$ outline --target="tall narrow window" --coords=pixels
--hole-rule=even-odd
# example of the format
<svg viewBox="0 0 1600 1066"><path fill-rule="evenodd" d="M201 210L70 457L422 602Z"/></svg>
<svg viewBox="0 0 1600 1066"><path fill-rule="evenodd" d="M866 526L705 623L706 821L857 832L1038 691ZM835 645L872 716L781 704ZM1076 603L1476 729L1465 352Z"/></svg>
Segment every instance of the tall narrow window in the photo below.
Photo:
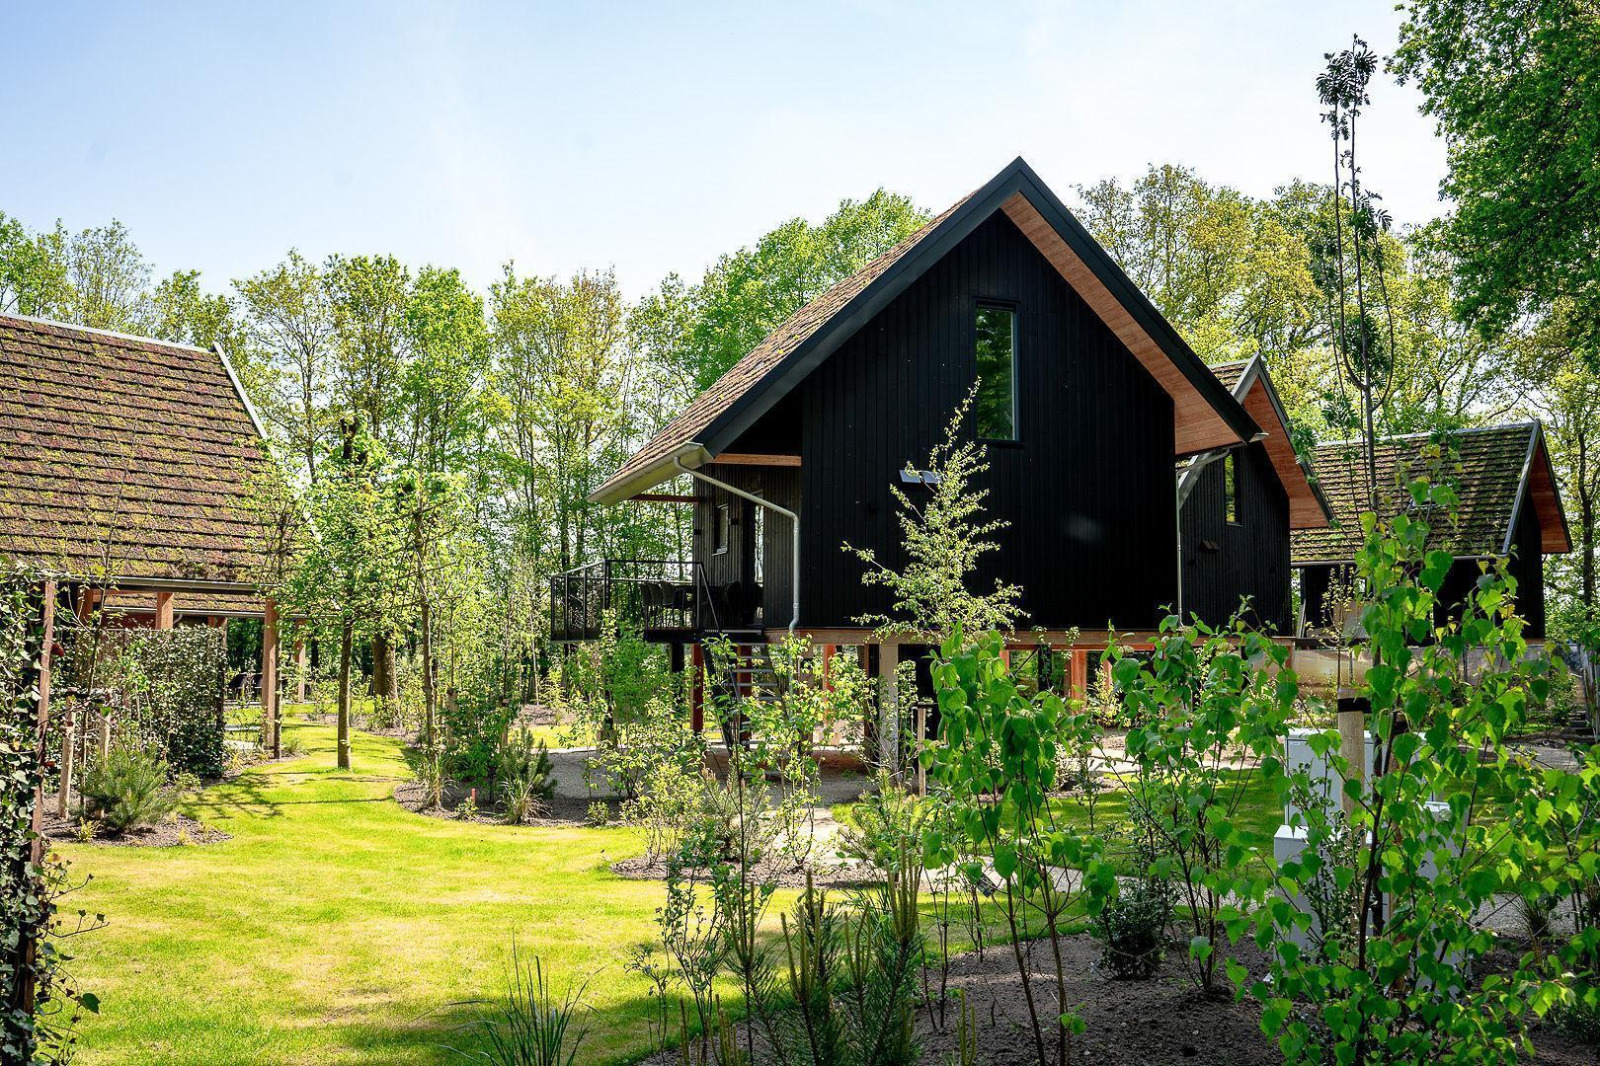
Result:
<svg viewBox="0 0 1600 1066"><path fill-rule="evenodd" d="M980 382L974 405L975 422L978 438L990 440L1016 440L1015 351L1016 345L1015 312L1011 309L980 305L976 312L976 372Z"/></svg>
<svg viewBox="0 0 1600 1066"><path fill-rule="evenodd" d="M719 504L716 508L713 529L713 554L722 555L728 551L730 526L730 509L728 504Z"/></svg>
<svg viewBox="0 0 1600 1066"><path fill-rule="evenodd" d="M1230 452L1224 458L1224 502L1225 518L1228 523L1235 524L1239 523L1239 505L1238 476L1235 454Z"/></svg>

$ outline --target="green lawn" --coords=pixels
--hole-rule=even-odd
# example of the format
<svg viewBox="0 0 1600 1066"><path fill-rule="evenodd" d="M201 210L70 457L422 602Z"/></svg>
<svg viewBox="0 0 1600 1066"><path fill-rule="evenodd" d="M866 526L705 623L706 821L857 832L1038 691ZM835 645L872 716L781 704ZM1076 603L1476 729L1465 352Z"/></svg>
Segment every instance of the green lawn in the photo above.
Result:
<svg viewBox="0 0 1600 1066"><path fill-rule="evenodd" d="M623 1061L643 1049L646 986L621 968L630 947L654 939L653 913L665 894L659 884L615 878L608 863L639 850L630 830L507 828L425 818L405 811L392 798L393 787L406 776L398 741L357 733L352 772L333 771L333 729L291 722L288 727L307 744L307 757L250 771L235 782L210 789L187 807L188 813L234 836L209 846L152 849L64 845L75 874L94 878L67 903L107 914L109 927L72 942L80 982L102 1000L101 1015L87 1020L82 1033L85 1064L354 1063L442 1063L456 1059L438 1045L463 1039L451 1030L470 1015L455 1003L502 990L513 939L524 957L538 954L559 979L588 978L592 1028L584 1062Z"/></svg>

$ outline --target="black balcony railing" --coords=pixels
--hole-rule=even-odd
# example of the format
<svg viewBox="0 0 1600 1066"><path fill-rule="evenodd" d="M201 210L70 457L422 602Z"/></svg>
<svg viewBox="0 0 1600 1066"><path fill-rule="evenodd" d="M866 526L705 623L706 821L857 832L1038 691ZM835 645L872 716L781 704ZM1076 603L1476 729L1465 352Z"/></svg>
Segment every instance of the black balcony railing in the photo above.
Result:
<svg viewBox="0 0 1600 1066"><path fill-rule="evenodd" d="M558 641L590 640L600 638L607 611L613 612L618 623L651 635L681 632L690 633L717 626L704 575L698 563L682 560L604 559L550 578L551 639Z"/></svg>

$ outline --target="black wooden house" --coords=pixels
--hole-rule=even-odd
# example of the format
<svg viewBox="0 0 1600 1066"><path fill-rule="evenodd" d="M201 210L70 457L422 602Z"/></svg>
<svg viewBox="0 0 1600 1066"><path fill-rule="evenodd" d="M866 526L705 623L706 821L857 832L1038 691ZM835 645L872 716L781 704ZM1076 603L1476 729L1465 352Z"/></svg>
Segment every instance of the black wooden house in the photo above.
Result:
<svg viewBox="0 0 1600 1066"><path fill-rule="evenodd" d="M1020 158L897 246L798 311L694 401L594 493L594 501L691 502L695 509L693 558L680 561L609 560L555 579L551 624L556 640L593 637L603 608L626 601L652 639L693 647L714 630L752 641L797 631L826 647L872 644L860 616L888 609L881 590L863 586L861 563L842 550L845 543L873 549L886 562L901 557L891 486L925 457L976 378L984 381L969 430L989 445L988 513L1009 523L982 576L1020 584L1028 629L1018 644L1060 647L1083 634L1077 650L1103 644L1108 627L1138 636L1188 597L1203 616L1224 616L1249 596L1264 622L1288 630L1288 529L1326 526L1328 513L1289 445L1286 424L1259 363L1211 371L1048 188ZM664 494L659 487L689 474L693 496ZM1240 487L1230 518L1219 477ZM1180 499L1185 559L1179 566Z"/></svg>

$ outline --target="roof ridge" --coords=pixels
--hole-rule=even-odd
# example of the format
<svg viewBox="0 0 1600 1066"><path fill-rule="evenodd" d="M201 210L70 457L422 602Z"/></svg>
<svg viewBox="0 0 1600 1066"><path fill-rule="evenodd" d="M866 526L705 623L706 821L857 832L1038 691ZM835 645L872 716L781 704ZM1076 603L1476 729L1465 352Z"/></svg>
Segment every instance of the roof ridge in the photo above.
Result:
<svg viewBox="0 0 1600 1066"><path fill-rule="evenodd" d="M1375 443L1390 443L1429 438L1436 435L1463 436L1482 433L1523 429L1531 430L1543 425L1537 418L1510 423L1499 423L1491 425L1462 427L1454 429L1440 429L1393 435L1376 438ZM1364 443L1360 438L1348 438L1339 440L1322 441L1315 444L1318 450L1331 447L1360 445Z"/></svg>
<svg viewBox="0 0 1600 1066"><path fill-rule="evenodd" d="M38 325L43 325L67 330L194 352L205 354L214 354L214 349L202 347L196 345L117 331L35 316L23 315L11 312L0 312L0 320L11 320Z"/></svg>

